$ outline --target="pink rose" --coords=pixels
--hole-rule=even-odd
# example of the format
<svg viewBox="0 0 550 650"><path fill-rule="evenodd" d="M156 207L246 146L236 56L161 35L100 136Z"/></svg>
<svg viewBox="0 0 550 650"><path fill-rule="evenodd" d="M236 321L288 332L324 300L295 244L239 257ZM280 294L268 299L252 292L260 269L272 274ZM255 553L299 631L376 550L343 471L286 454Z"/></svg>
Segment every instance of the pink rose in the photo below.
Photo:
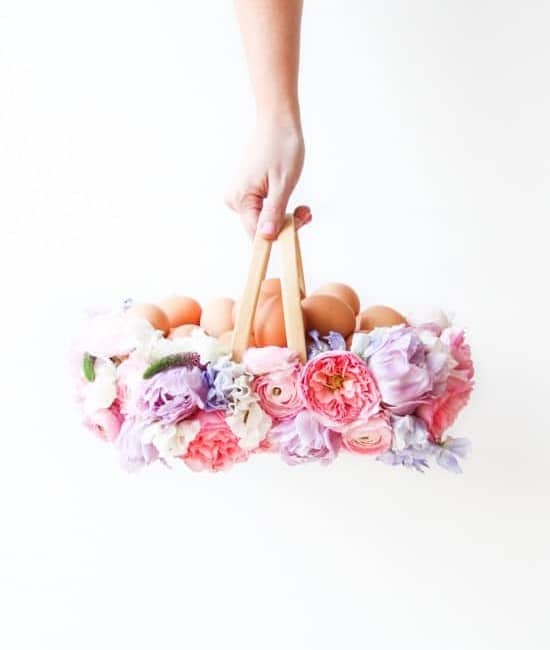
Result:
<svg viewBox="0 0 550 650"><path fill-rule="evenodd" d="M345 448L349 451L361 454L370 455L378 455L383 453L390 448L392 441L392 428L388 417L385 413L381 412L366 419L359 419L346 426L341 429L342 441Z"/></svg>
<svg viewBox="0 0 550 650"><path fill-rule="evenodd" d="M251 348L247 349L243 357L243 362L247 371L255 375L260 375L280 370L284 370L297 363L298 359L296 353L287 348L272 346L267 346L260 348Z"/></svg>
<svg viewBox="0 0 550 650"><path fill-rule="evenodd" d="M431 441L437 443L441 442L443 432L454 423L459 413L467 405L472 389L472 385L470 381L465 381L455 376L451 376L448 380L447 389L445 393L439 397L419 406L415 414L424 421L428 427L429 435Z"/></svg>
<svg viewBox="0 0 550 650"><path fill-rule="evenodd" d="M229 468L236 462L245 461L248 457L248 453L239 447L239 440L229 427L223 415L219 411L201 412L196 418L202 426L194 439L190 444L183 458L186 464L193 470L198 471L209 470L214 472Z"/></svg>
<svg viewBox="0 0 550 650"><path fill-rule="evenodd" d="M374 380L366 365L358 356L350 352L333 351L320 354L309 361L303 369L301 379L301 388L305 404L324 425L334 428L350 423L362 416L367 417L379 409L380 396Z"/></svg>
<svg viewBox="0 0 550 650"><path fill-rule="evenodd" d="M256 378L253 383L253 389L259 398L262 409L270 416L279 421L295 416L303 407L303 402L299 387L299 383L301 368L299 364L295 364L285 369L263 374Z"/></svg>
<svg viewBox="0 0 550 650"><path fill-rule="evenodd" d="M120 403L116 399L109 408L104 409L100 409L87 416L83 423L93 432L102 439L108 442L113 442L118 436L124 419L120 411Z"/></svg>

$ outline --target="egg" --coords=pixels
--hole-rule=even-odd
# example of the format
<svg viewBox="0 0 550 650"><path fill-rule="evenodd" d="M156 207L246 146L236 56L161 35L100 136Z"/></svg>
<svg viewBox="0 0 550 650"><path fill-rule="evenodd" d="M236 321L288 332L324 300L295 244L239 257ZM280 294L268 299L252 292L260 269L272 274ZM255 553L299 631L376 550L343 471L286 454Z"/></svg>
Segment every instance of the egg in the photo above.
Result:
<svg viewBox="0 0 550 650"><path fill-rule="evenodd" d="M282 302L281 297L277 295L273 295L267 299L263 304L258 307L254 320L254 336L257 346L262 347L270 345L286 347L286 337Z"/></svg>
<svg viewBox="0 0 550 650"><path fill-rule="evenodd" d="M189 324L184 324L171 329L169 334L169 338L171 339L189 336L194 330L198 330L200 329L197 325Z"/></svg>
<svg viewBox="0 0 550 650"><path fill-rule="evenodd" d="M200 326L210 335L216 337L233 328L233 318L232 314L234 302L231 298L219 298L212 301L203 308L200 322Z"/></svg>
<svg viewBox="0 0 550 650"><path fill-rule="evenodd" d="M355 327L355 317L350 306L339 298L330 294L323 294L315 293L304 299L302 303L306 331L316 330L324 337L331 331L339 332L342 336L346 337L354 331Z"/></svg>
<svg viewBox="0 0 550 650"><path fill-rule="evenodd" d="M262 283L259 296L259 301L264 302L268 298L274 295L281 295L281 282L279 278L266 278Z"/></svg>
<svg viewBox="0 0 550 650"><path fill-rule="evenodd" d="M171 329L186 324L199 325L201 316L201 307L199 303L192 298L184 296L179 296L175 295L167 298L159 303L159 307L164 311L168 318Z"/></svg>
<svg viewBox="0 0 550 650"><path fill-rule="evenodd" d="M223 333L218 337L218 341L229 349L231 346L232 341L234 332L232 329L228 331ZM252 333L249 338L248 347L255 347L256 345L254 337Z"/></svg>
<svg viewBox="0 0 550 650"><path fill-rule="evenodd" d="M360 313L360 330L370 331L376 327L384 327L402 324L406 324L407 322L403 315L390 307L376 305L378 306L372 306Z"/></svg>
<svg viewBox="0 0 550 650"><path fill-rule="evenodd" d="M359 314L360 308L360 301L358 295L350 286L340 283L327 283L314 292L316 294L329 294L338 297L350 307L355 315Z"/></svg>
<svg viewBox="0 0 550 650"><path fill-rule="evenodd" d="M163 310L156 305L148 303L139 303L134 305L125 312L128 317L133 317L142 318L148 321L155 329L167 334L170 328L168 317Z"/></svg>

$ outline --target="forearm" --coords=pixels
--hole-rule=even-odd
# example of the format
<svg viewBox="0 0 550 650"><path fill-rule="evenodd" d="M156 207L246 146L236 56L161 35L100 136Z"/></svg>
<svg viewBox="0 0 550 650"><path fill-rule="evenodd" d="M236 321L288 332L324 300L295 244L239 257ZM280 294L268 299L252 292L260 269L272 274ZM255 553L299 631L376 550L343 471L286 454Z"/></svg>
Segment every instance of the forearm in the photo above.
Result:
<svg viewBox="0 0 550 650"><path fill-rule="evenodd" d="M235 4L240 26L257 108L259 121L282 121L294 128L300 129L300 116L298 96L298 78L302 0L235 0Z"/></svg>

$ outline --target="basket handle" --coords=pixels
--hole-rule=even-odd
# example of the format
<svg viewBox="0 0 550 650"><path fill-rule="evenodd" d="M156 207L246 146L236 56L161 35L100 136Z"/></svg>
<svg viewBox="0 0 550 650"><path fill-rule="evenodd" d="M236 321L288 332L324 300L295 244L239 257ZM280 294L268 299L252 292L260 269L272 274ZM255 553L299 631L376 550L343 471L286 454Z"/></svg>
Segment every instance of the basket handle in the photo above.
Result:
<svg viewBox="0 0 550 650"><path fill-rule="evenodd" d="M301 306L301 294L305 294L305 282L299 241L293 215L287 214L278 237L281 253L281 289L287 346L296 352L303 363L306 359L306 348L303 316ZM256 234L253 245L252 260L236 319L232 344L232 353L234 360L240 362L248 345L259 296L261 285L265 277L273 243L263 238L260 234Z"/></svg>

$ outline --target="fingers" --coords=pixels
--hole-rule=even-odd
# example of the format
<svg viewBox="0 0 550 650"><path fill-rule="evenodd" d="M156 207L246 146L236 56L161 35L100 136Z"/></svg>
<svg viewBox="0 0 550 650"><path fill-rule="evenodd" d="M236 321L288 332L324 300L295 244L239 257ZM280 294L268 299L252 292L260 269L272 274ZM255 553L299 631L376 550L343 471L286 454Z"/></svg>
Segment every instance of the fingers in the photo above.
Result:
<svg viewBox="0 0 550 650"><path fill-rule="evenodd" d="M246 231L251 238L254 238L260 213L262 206L262 198L254 194L247 194L237 198L233 196L227 196L226 201L227 206L238 214Z"/></svg>
<svg viewBox="0 0 550 650"><path fill-rule="evenodd" d="M297 207L294 211L294 217L297 230L298 229L307 224L312 220L311 210L309 206L302 205Z"/></svg>
<svg viewBox="0 0 550 650"><path fill-rule="evenodd" d="M289 195L288 190L276 186L269 188L268 196L263 200L263 206L258 219L258 232L267 239L272 240L276 239L280 230L285 216Z"/></svg>

